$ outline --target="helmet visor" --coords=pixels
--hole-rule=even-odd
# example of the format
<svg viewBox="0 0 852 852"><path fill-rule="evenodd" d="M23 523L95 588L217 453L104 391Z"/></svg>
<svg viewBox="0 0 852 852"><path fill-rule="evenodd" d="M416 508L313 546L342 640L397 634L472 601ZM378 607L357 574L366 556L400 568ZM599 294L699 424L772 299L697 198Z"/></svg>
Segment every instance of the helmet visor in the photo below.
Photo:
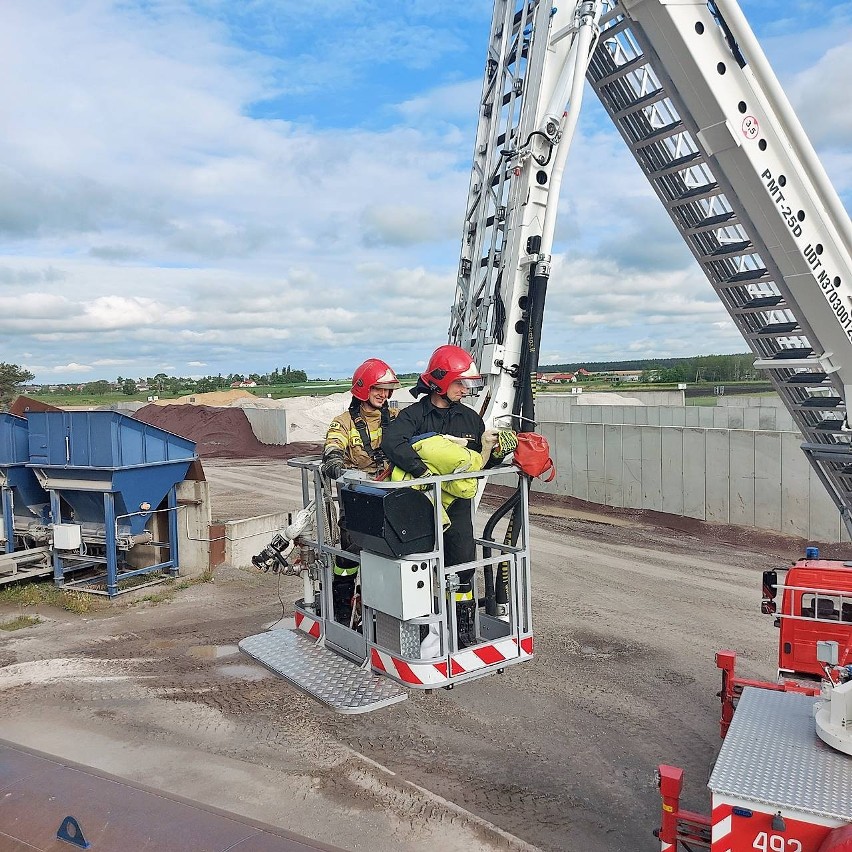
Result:
<svg viewBox="0 0 852 852"><path fill-rule="evenodd" d="M483 377L478 377L474 378L465 378L457 380L468 390L477 390L484 387L485 383Z"/></svg>
<svg viewBox="0 0 852 852"><path fill-rule="evenodd" d="M396 382L381 382L371 385L370 390L376 389L392 391L400 388L400 384L397 380Z"/></svg>

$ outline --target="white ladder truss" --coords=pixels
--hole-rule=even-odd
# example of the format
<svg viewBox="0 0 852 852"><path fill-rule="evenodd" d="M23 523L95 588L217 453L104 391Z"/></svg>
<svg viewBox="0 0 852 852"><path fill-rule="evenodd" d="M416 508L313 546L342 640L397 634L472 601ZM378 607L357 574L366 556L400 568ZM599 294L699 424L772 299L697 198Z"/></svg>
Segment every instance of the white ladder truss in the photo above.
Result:
<svg viewBox="0 0 852 852"><path fill-rule="evenodd" d="M805 439L803 449L852 533L852 454L846 416L846 393L852 382L852 263L849 219L740 10L731 0L668 5L657 0L618 0L601 17L602 33L588 70L589 81L706 276L794 418Z"/></svg>
<svg viewBox="0 0 852 852"><path fill-rule="evenodd" d="M852 387L852 228L844 210L735 0L665 2L661 0L611 0L569 3L563 10L539 0L495 0L456 292L448 339L472 352L488 382L476 406L491 421L520 410L531 418L531 406L519 407L518 398L537 364L523 361L523 348L540 330L540 312L534 311L531 281L548 282L551 249L544 220L554 215L561 176L554 167L571 139L562 137L566 121L554 116L553 98L565 93L579 21L593 15L601 31L587 60L589 81L681 235L805 436L803 449L852 533L852 456L846 410L847 388Z"/></svg>

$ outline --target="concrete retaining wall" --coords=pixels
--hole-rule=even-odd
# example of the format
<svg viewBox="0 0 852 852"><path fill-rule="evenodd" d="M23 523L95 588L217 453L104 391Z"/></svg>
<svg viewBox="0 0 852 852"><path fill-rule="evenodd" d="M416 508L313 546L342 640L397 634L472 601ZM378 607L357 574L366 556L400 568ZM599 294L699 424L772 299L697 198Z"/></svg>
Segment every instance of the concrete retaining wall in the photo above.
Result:
<svg viewBox="0 0 852 852"><path fill-rule="evenodd" d="M245 408L243 410L256 437L261 443L271 445L287 445L288 439L286 413L285 409Z"/></svg>
<svg viewBox="0 0 852 852"><path fill-rule="evenodd" d="M837 511L800 449L801 438L797 433L647 425L588 423L544 423L540 431L548 438L558 473L553 483L535 482L536 491L566 495L609 506L653 510L719 523L749 526L823 542L848 541Z"/></svg>
<svg viewBox="0 0 852 852"><path fill-rule="evenodd" d="M657 406L560 405L558 400L540 404L537 399L536 406L537 416L541 422L571 422L584 423L689 427L781 431L797 431L791 414L786 409L770 407L719 407L687 406L683 407Z"/></svg>
<svg viewBox="0 0 852 852"><path fill-rule="evenodd" d="M231 521L225 524L225 561L235 567L252 567L251 558L262 550L271 540L275 533L283 529L288 523L286 511L251 518Z"/></svg>
<svg viewBox="0 0 852 852"><path fill-rule="evenodd" d="M542 416L542 405L547 406L551 401L561 401L566 405L585 405L606 404L618 405L620 400L630 400L641 405L650 406L654 405L663 406L683 406L685 401L685 395L683 391L631 391L620 385L618 389L610 392L589 390L578 393L567 392L563 393L544 392L536 394L536 410L544 420L552 418Z"/></svg>
<svg viewBox="0 0 852 852"><path fill-rule="evenodd" d="M731 406L743 408L748 407L753 407L778 408L786 410L785 402L775 392L770 394L757 396L738 395L726 396L722 395L717 398L717 406Z"/></svg>

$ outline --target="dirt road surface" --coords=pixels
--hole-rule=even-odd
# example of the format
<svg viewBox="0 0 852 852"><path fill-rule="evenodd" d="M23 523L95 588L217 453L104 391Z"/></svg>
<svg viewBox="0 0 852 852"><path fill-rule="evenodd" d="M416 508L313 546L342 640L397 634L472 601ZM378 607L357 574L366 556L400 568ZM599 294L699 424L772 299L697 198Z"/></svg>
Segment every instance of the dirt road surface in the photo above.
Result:
<svg viewBox="0 0 852 852"><path fill-rule="evenodd" d="M0 709L2 738L352 850L457 850L538 849L571 852L648 852L660 848L651 831L658 825L660 804L652 773L659 762L687 769L685 807L708 811L707 775L719 744L715 649L738 651L743 676L773 677L776 634L770 619L759 614L760 572L800 556L801 542L772 542L774 551L726 543L707 526L679 532L639 520L580 512L556 500L536 502L533 533L536 657L493 677L430 695L413 691L407 701L364 716L337 716L237 652L236 643L278 620L299 594L300 582L228 567L217 570L214 582L192 586L165 603L115 601L104 611L86 617L44 609L45 623L0 639ZM295 473L278 461L205 461L218 519L299 507Z"/></svg>

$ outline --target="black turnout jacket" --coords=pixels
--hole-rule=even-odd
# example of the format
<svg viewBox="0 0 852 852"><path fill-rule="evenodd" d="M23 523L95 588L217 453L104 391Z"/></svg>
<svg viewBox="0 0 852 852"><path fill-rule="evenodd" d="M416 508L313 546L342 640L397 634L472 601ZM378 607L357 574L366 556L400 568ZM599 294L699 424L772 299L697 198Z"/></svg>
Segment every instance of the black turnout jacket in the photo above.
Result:
<svg viewBox="0 0 852 852"><path fill-rule="evenodd" d="M416 477L429 473L427 466L409 444L412 437L429 433L435 433L468 439L468 448L479 452L483 451L481 441L485 428L483 420L476 411L462 403L453 403L446 409L433 406L428 395L400 411L399 415L383 429L381 448L391 463Z"/></svg>

